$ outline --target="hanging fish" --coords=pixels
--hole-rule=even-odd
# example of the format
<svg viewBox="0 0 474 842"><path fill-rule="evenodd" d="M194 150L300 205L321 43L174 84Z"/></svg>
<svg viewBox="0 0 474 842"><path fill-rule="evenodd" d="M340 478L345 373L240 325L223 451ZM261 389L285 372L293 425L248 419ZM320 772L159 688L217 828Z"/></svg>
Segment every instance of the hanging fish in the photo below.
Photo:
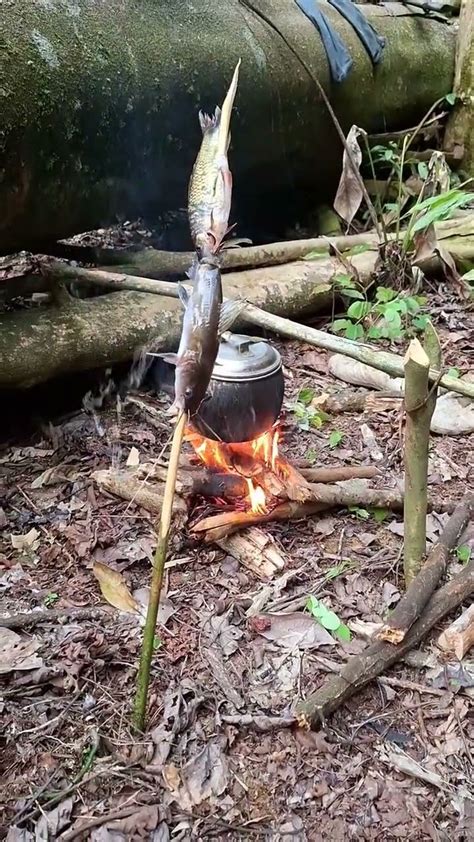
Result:
<svg viewBox="0 0 474 842"><path fill-rule="evenodd" d="M168 413L173 414L185 411L191 416L196 413L205 397L217 355L221 334L228 330L246 304L241 300L223 301L219 258L210 255L193 264L188 274L193 283L193 289L190 295L183 285L178 285L179 296L185 308L180 342L177 354L158 354L166 361L175 365L175 400Z"/></svg>
<svg viewBox="0 0 474 842"><path fill-rule="evenodd" d="M203 136L201 147L195 162L189 183L188 200L188 213L192 238L199 256L217 253L228 230L228 223L231 207L232 185L232 175L229 168L227 154L230 142L230 122L233 105L237 89L240 63L239 59L228 91L221 109L217 106L213 117L199 111L199 118Z"/></svg>

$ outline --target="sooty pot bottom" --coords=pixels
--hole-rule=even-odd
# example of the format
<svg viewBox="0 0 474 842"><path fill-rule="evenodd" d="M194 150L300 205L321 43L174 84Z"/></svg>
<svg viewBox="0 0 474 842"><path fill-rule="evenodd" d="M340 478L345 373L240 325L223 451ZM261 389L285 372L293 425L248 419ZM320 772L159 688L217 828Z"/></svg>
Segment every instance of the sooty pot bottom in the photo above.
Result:
<svg viewBox="0 0 474 842"><path fill-rule="evenodd" d="M281 410L284 393L284 378L281 368L267 377L246 381L238 381L210 380L209 391L210 397L202 403L197 414L192 419L192 425L204 437L231 443L250 441L269 430L278 418Z"/></svg>

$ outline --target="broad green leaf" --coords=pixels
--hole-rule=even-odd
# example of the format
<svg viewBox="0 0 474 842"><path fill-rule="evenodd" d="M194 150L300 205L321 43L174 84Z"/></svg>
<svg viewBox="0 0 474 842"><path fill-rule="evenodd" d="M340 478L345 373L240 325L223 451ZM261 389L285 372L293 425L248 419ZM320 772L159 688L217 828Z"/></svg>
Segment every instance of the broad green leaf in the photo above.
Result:
<svg viewBox="0 0 474 842"><path fill-rule="evenodd" d="M305 406L309 405L313 399L315 395L314 390L308 387L304 387L299 391L297 400Z"/></svg>
<svg viewBox="0 0 474 842"><path fill-rule="evenodd" d="M445 94L445 99L448 104L452 106L456 103L457 97L457 95L453 92L451 92L446 95Z"/></svg>
<svg viewBox="0 0 474 842"><path fill-rule="evenodd" d="M345 288L342 292L343 297L347 299L361 300L365 300L365 297L363 293L356 289Z"/></svg>
<svg viewBox="0 0 474 842"><path fill-rule="evenodd" d="M462 563L466 564L470 561L471 555L471 548L467 545L462 545L457 547L456 552L457 559Z"/></svg>
<svg viewBox="0 0 474 842"><path fill-rule="evenodd" d="M395 290L388 287L379 286L376 291L375 295L376 301L383 303L389 302L398 296L400 294Z"/></svg>
<svg viewBox="0 0 474 842"><path fill-rule="evenodd" d="M334 276L334 282L340 286L344 288L354 288L354 281L351 275L342 273Z"/></svg>
<svg viewBox="0 0 474 842"><path fill-rule="evenodd" d="M335 635L343 642L351 642L351 632L347 625L342 622L335 631Z"/></svg>
<svg viewBox="0 0 474 842"><path fill-rule="evenodd" d="M462 279L468 281L474 281L474 269L472 269L462 275Z"/></svg>
<svg viewBox="0 0 474 842"><path fill-rule="evenodd" d="M340 332L346 330L347 327L351 325L351 322L347 319L338 319L331 323L331 330L334 332Z"/></svg>
<svg viewBox="0 0 474 842"><path fill-rule="evenodd" d="M389 513L389 510L385 508L374 507L372 510L373 518L379 523L383 522L387 517Z"/></svg>
<svg viewBox="0 0 474 842"><path fill-rule="evenodd" d="M358 324L350 323L346 329L346 337L351 340L356 340L364 337L364 331L362 325Z"/></svg>
<svg viewBox="0 0 474 842"><path fill-rule="evenodd" d="M332 431L329 437L329 446L332 448L336 448L341 442L344 436L343 432L337 431Z"/></svg>
<svg viewBox="0 0 474 842"><path fill-rule="evenodd" d="M376 326L370 326L367 333L367 338L372 339L378 339L382 336L380 328Z"/></svg>
<svg viewBox="0 0 474 842"><path fill-rule="evenodd" d="M460 376L460 371L456 368L452 367L447 370L446 374L451 377L454 378L459 378Z"/></svg>
<svg viewBox="0 0 474 842"><path fill-rule="evenodd" d="M385 311L384 316L385 321L389 324L392 329L397 329L401 327L401 319L400 315L398 311L394 309L387 308Z"/></svg>
<svg viewBox="0 0 474 842"><path fill-rule="evenodd" d="M369 302L365 301L354 301L350 306L347 311L347 315L352 319L361 319L365 317L371 310L372 306Z"/></svg>

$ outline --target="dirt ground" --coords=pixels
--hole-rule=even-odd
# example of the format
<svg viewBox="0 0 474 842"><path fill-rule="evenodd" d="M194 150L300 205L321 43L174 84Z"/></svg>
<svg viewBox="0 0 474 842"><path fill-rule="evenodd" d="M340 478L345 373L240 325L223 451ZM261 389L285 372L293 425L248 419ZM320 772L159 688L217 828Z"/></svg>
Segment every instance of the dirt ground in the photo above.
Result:
<svg viewBox="0 0 474 842"><path fill-rule="evenodd" d="M0 455L0 549L2 614L61 609L62 619L14 629L20 639L8 642L0 693L2 838L24 842L35 839L172 840L433 840L443 842L474 839L473 728L468 716L474 692L473 663L446 664L435 642L446 622L433 631L421 647L337 711L319 732L310 733L282 725L297 699L306 696L367 643L363 631L383 619L403 590L401 516L370 511L335 511L300 521L264 525L286 557L286 575L264 583L215 546L200 546L184 528L172 536L164 602L153 662L148 731L140 738L129 727L142 625L135 615L107 606L91 568L99 560L120 572L132 592L148 586L154 542L153 517L138 506L99 491L91 477L95 469L124 466L133 446L143 461L156 459L169 439L169 424L163 415L153 427L134 404L123 402L119 415L113 394L93 412L79 408L65 418L54 414L47 401L29 412L40 420L25 430L26 401L10 406L10 431ZM327 354L297 343L278 343L284 357L286 384L283 451L288 458L305 457L316 465L379 464L382 473L375 484L393 488L400 479L402 456L398 413L334 415L318 429L301 430L290 407L302 386L316 391L345 387L327 375ZM353 630L351 642L331 641L305 648L277 633L269 640L250 619L251 610L279 612L299 597L298 621L313 622L303 607L307 596L316 596ZM472 482L473 436L432 437L428 488L435 501L458 500ZM446 364L469 370L470 325L460 304L445 305L443 290L433 292L429 301L442 341ZM435 510L428 521L429 540L434 542L446 517ZM365 443L360 429L365 422L372 429L381 458ZM462 560L452 554L449 577L461 568ZM84 608L82 620L66 617L72 607ZM169 404L165 396L153 398L160 412ZM337 446L330 447L330 433L343 433ZM462 545L474 545L472 530Z"/></svg>

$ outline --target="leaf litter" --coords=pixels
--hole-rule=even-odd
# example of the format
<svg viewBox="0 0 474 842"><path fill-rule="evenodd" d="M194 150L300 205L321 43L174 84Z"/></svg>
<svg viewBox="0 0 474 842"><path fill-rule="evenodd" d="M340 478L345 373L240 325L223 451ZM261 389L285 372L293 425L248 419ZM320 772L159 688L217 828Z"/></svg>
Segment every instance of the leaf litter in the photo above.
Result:
<svg viewBox="0 0 474 842"><path fill-rule="evenodd" d="M93 821L86 838L97 840L147 839L237 837L250 829L266 838L304 839L304 828L317 827L322 838L424 838L429 814L441 838L456 838L466 821L470 775L468 719L452 700L471 701L472 663L445 665L430 643L390 671L402 684L375 683L332 717L323 733L304 735L294 727L293 702L339 670L352 647L361 646L396 602L402 586L397 574L402 539L388 528L396 519L359 518L353 513L339 512L305 521L267 525L288 560L284 572L269 583L258 582L252 571L226 565L223 553L215 547L195 549L184 532L172 536L172 558L186 556L187 562L171 569L153 659L149 729L145 735L131 734L128 726L140 637L140 618L146 605L154 541L152 517L138 507L99 493L88 480L95 470L110 468L117 414L113 407L100 409L100 424L86 423L83 415L55 424L54 447L49 437L17 438L0 459L12 490L2 502L1 586L9 601L4 613L108 604L92 571L97 563L108 568L106 590L113 608L96 618L39 625L8 636L11 668L2 674L3 782L0 789L10 841L37 839L45 820L64 822L58 838ZM318 431L300 431L286 416L283 445L289 458L323 466L370 461L360 430L367 422L383 455L381 484L397 484L401 470L397 418L389 414L354 414L329 418ZM472 441L469 436L433 437L432 454L436 459L430 491L457 499L465 487ZM279 343L290 377L287 396L312 386L331 394L337 386L325 354L291 343ZM139 449L139 464L151 464L167 436L166 422L149 436L141 413L131 403L123 408L120 434L123 465L133 448ZM304 609L310 595L352 629L352 643L341 642ZM463 371L462 348L467 347L461 311L452 311L442 340L446 349L454 332L457 352L445 361ZM413 764L402 769L393 752L393 734L411 735L403 751ZM414 763L448 784L444 789L410 773ZM91 728L100 733L100 750L88 766ZM342 432L347 447L330 449L329 438L332 431ZM60 803L49 808L46 801L59 792ZM439 535L440 522L433 516L432 537ZM26 820L14 820L26 803ZM440 313L446 311L446 300L439 299Z"/></svg>

